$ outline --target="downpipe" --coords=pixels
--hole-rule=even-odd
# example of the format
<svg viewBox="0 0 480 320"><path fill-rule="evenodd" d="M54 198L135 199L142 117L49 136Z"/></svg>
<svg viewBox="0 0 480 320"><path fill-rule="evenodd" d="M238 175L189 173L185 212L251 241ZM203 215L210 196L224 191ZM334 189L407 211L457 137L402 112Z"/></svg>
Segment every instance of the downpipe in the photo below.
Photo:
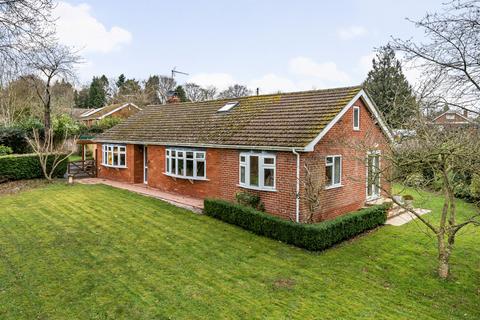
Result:
<svg viewBox="0 0 480 320"><path fill-rule="evenodd" d="M299 223L300 221L300 154L294 149L296 148L292 148L292 153L297 156L296 157L296 191L295 196L296 200L295 217L296 222Z"/></svg>

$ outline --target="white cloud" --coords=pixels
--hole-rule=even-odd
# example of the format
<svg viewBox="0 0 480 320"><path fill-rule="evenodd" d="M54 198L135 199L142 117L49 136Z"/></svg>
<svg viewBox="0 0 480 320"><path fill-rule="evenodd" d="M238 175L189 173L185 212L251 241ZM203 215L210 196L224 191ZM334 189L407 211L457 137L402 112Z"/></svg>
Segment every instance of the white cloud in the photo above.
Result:
<svg viewBox="0 0 480 320"><path fill-rule="evenodd" d="M217 87L219 90L223 90L236 83L234 79L230 74L226 73L201 73L190 76L187 82L192 82L204 87L213 86Z"/></svg>
<svg viewBox="0 0 480 320"><path fill-rule="evenodd" d="M75 6L65 2L59 2L55 9L54 16L58 17L56 24L57 34L61 42L65 44L76 48L85 52L94 52L107 53L118 49L122 46L131 43L132 37L130 32L118 26L113 26L109 29L94 17L91 14L91 7L84 3Z"/></svg>
<svg viewBox="0 0 480 320"><path fill-rule="evenodd" d="M214 86L221 90L227 89L225 88L236 83L242 84L246 84L249 89L254 90L259 87L260 93L264 94L280 92L286 92L324 88L339 85L349 85L351 80L348 74L338 69L335 63L331 62L319 63L309 58L303 57L295 57L288 62L288 73L284 75L276 73L267 73L256 78L245 81L239 81L231 75L227 73L200 73L190 76L187 82L192 82L202 86Z"/></svg>
<svg viewBox="0 0 480 320"><path fill-rule="evenodd" d="M249 87L253 89L260 88L261 93L273 93L281 91L282 92L286 92L299 90L298 85L291 80L287 78L276 75L277 74L270 73L256 79L254 79L249 83Z"/></svg>
<svg viewBox="0 0 480 320"><path fill-rule="evenodd" d="M297 57L290 60L289 65L290 71L294 74L300 76L304 76L313 77L319 80L329 82L342 84L350 80L348 74L338 69L336 64L333 62L318 63L310 58L304 57Z"/></svg>
<svg viewBox="0 0 480 320"><path fill-rule="evenodd" d="M361 26L348 26L350 27L341 28L337 30L337 34L341 39L346 40L366 35L367 34L367 30L365 27Z"/></svg>

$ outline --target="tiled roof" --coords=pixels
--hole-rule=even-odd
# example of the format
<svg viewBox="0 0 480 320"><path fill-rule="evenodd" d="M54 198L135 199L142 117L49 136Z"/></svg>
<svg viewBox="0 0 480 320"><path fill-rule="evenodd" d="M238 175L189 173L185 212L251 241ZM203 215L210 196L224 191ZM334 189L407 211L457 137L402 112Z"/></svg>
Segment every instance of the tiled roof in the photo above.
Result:
<svg viewBox="0 0 480 320"><path fill-rule="evenodd" d="M70 111L71 116L76 119L80 119L83 114L87 112L91 111L94 109L77 108L72 108Z"/></svg>
<svg viewBox="0 0 480 320"><path fill-rule="evenodd" d="M80 118L82 120L94 120L99 119L103 116L107 115L108 113L113 111L116 109L125 105L134 105L130 103L116 103L118 104L113 104L96 109L96 111Z"/></svg>
<svg viewBox="0 0 480 320"><path fill-rule="evenodd" d="M122 123L116 126L94 139L101 142L122 142L164 145L172 144L191 145L263 146L274 147L304 147L316 137L332 120L361 90L360 86L341 88L255 96L233 99L214 100L210 101L148 106ZM217 112L221 107L231 101L238 101L238 105L226 112Z"/></svg>

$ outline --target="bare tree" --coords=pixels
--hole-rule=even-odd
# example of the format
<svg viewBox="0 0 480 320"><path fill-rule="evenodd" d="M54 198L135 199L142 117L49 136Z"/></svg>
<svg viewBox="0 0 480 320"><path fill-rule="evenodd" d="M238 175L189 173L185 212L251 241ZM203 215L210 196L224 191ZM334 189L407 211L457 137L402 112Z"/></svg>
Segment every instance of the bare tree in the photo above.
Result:
<svg viewBox="0 0 480 320"><path fill-rule="evenodd" d="M405 53L406 57L422 70L423 80L429 82L430 97L440 104L462 109L479 114L480 88L480 35L480 1L460 0L458 1L451 1L444 5L443 11L427 15L418 21L410 20L418 28L422 30L427 40L417 41L394 38L392 46Z"/></svg>
<svg viewBox="0 0 480 320"><path fill-rule="evenodd" d="M47 133L51 126L52 100L52 92L51 90L54 80L61 78L64 79L75 79L75 66L81 62L81 58L76 53L72 52L69 48L59 44L54 44L39 47L34 49L31 53L26 56L28 60L27 64L30 71L40 76L43 81L36 81L36 76L24 76L25 79L29 80L36 91L43 104L45 133Z"/></svg>
<svg viewBox="0 0 480 320"><path fill-rule="evenodd" d="M57 168L62 162L67 160L75 151L76 137L72 140L68 141L68 133L66 132L60 144L56 141L54 139L53 129L49 128L45 133L45 137L43 139L37 130L33 130L33 138L27 138L28 142L35 154L38 155L40 164L45 177L49 182L53 179Z"/></svg>
<svg viewBox="0 0 480 320"><path fill-rule="evenodd" d="M231 86L225 90L219 93L218 97L222 99L236 98L243 97L251 95L252 92L245 86L237 84Z"/></svg>
<svg viewBox="0 0 480 320"><path fill-rule="evenodd" d="M204 93L202 88L198 85L194 83L186 83L184 86L185 93L188 100L193 102L204 101L205 99Z"/></svg>
<svg viewBox="0 0 480 320"><path fill-rule="evenodd" d="M0 0L0 54L1 58L13 65L17 63L21 63L24 54L40 43L46 43L50 41L53 34L53 22L51 15L55 2L52 0Z"/></svg>
<svg viewBox="0 0 480 320"><path fill-rule="evenodd" d="M301 179L302 189L303 187L303 200L305 203L308 210L305 220L306 223L311 223L315 222L314 219L316 213L321 212L323 200L322 197L325 186L323 177L319 173L318 175L318 170L315 170L315 165L310 161L305 161L304 165L304 169L305 173L303 179ZM324 220L323 219L322 215L320 215L320 221Z"/></svg>
<svg viewBox="0 0 480 320"><path fill-rule="evenodd" d="M17 72L16 68L12 67L4 61L0 65L0 123L6 126L12 125L12 124L32 115L36 115L40 107L40 102L38 97L35 92L27 82L18 78Z"/></svg>
<svg viewBox="0 0 480 320"><path fill-rule="evenodd" d="M173 78L166 76L161 75L160 77L159 75L159 82L158 87L159 85L159 90L158 95L160 99L162 104L166 103L166 102L168 98L168 93L176 88L177 84L175 80Z"/></svg>
<svg viewBox="0 0 480 320"><path fill-rule="evenodd" d="M396 198L391 197L397 204L417 217L436 236L438 255L438 273L441 278L447 278L450 272L450 259L456 238L460 230L469 225L480 225L480 210L474 210L459 218L455 204L455 186L458 182L459 177L471 175L478 175L480 171L480 135L478 130L472 127L460 128L442 128L431 124L423 118L417 118L414 128L416 136L395 147L390 162L395 168L394 181L420 189L428 188L434 180L440 185L443 205L439 220L426 218L420 215L416 210L398 202Z"/></svg>
<svg viewBox="0 0 480 320"><path fill-rule="evenodd" d="M216 94L217 92L217 88L213 86L210 86L203 88L204 99L207 100L211 100L215 99Z"/></svg>
<svg viewBox="0 0 480 320"><path fill-rule="evenodd" d="M211 100L215 98L215 93L216 95L217 90L215 87L211 86L204 88L194 83L187 83L184 85L184 89L188 100L193 102Z"/></svg>

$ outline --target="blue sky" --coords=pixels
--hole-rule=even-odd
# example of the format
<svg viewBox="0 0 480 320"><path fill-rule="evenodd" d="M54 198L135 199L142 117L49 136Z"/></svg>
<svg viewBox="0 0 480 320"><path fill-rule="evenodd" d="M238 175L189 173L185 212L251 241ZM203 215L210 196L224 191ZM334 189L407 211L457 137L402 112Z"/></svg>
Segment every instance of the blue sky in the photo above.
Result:
<svg viewBox="0 0 480 320"><path fill-rule="evenodd" d="M86 61L79 69L80 82L85 83L94 75L105 74L109 77L116 77L121 73L141 80L151 74L169 74L173 66L191 75L177 77L179 82L194 81L204 85L212 84L223 88L235 82L245 84L252 88L259 87L262 92L287 91L357 84L364 79L369 68L374 48L386 43L392 35L402 37L421 36L411 23L405 21L406 17L419 18L429 11L440 9L441 1L405 1L300 1L116 1L112 0L92 1L61 1L56 11L60 41L81 48Z"/></svg>

